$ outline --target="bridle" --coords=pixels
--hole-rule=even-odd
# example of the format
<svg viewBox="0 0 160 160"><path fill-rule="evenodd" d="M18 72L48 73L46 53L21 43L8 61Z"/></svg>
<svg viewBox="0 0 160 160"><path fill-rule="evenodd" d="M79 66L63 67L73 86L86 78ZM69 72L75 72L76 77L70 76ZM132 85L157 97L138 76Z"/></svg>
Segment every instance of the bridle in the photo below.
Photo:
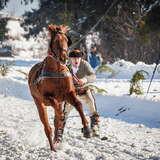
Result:
<svg viewBox="0 0 160 160"><path fill-rule="evenodd" d="M55 38L58 34L65 35L65 37L68 41L66 34L64 32L60 31L52 31L51 34L51 39L49 47L50 47L51 52L52 56L58 60L60 60L60 58L57 54L57 49L53 49L52 44L54 43L55 39ZM68 51L68 47L67 49L65 48L61 48L59 47L58 49L66 53L67 56Z"/></svg>
<svg viewBox="0 0 160 160"><path fill-rule="evenodd" d="M68 71L62 72L60 70L60 66L65 65L62 59L61 61L60 58L57 53L57 49L53 49L52 44L56 42L54 42L55 40L55 38L57 34L62 34L66 36L65 38L68 40L68 39L65 33L61 31L52 31L51 34L51 40L49 46L51 51L51 55L48 55L56 61L58 67L57 71L44 71L42 68L41 73L38 78L37 81L38 82L43 79L46 78L51 78L51 79L55 78L59 78L59 79L67 77L71 77L71 73L67 70ZM67 56L68 49L62 48L59 47L59 50L64 51L66 54ZM48 62L45 61L43 65L44 65ZM60 63L62 65L59 65L59 61Z"/></svg>

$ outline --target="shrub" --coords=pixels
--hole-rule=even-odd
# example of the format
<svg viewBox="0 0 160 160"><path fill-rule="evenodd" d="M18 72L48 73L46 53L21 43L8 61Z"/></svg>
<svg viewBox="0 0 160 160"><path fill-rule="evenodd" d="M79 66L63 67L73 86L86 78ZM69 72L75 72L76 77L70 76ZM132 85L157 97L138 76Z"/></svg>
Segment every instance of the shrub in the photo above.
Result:
<svg viewBox="0 0 160 160"><path fill-rule="evenodd" d="M11 62L6 62L8 61L2 62L0 61L1 62L0 65L0 75L2 76L6 76L9 71L11 65L15 64L14 63L13 61Z"/></svg>
<svg viewBox="0 0 160 160"><path fill-rule="evenodd" d="M105 72L108 73L108 72L112 74L108 77L110 78L114 76L115 76L116 72L110 67L106 65L102 65L100 66L96 69L96 73L101 73Z"/></svg>
<svg viewBox="0 0 160 160"><path fill-rule="evenodd" d="M104 89L93 84L89 83L85 84L84 87L86 89L90 89L94 91L94 92L99 94L106 95L107 93L108 92Z"/></svg>
<svg viewBox="0 0 160 160"><path fill-rule="evenodd" d="M146 74L148 76L149 75L148 72L147 72L143 70L139 70L141 71L136 71L133 75L132 79L130 81L130 86L129 93L130 95L134 93L138 95L143 94L143 92L140 82L145 79Z"/></svg>
<svg viewBox="0 0 160 160"><path fill-rule="evenodd" d="M2 76L6 76L6 74L7 74L9 70L9 66L5 64L0 64L0 73Z"/></svg>

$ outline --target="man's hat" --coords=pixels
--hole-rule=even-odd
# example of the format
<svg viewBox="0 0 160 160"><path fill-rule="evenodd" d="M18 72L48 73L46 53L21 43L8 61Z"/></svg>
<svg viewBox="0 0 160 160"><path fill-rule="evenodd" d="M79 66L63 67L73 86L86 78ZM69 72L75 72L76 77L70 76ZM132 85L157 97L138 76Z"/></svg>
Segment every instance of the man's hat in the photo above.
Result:
<svg viewBox="0 0 160 160"><path fill-rule="evenodd" d="M69 53L69 57L74 57L72 58L76 57L80 57L78 58L83 57L83 51L82 53L79 49L75 49Z"/></svg>
<svg viewBox="0 0 160 160"><path fill-rule="evenodd" d="M91 47L91 49L96 48L97 48L96 44L92 44Z"/></svg>

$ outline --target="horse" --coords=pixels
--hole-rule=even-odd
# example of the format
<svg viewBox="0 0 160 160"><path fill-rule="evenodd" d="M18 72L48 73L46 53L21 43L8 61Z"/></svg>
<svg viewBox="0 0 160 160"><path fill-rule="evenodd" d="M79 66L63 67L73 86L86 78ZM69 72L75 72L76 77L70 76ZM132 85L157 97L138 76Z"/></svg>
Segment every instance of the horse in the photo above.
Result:
<svg viewBox="0 0 160 160"><path fill-rule="evenodd" d="M65 124L65 119L62 107L65 102L67 102L74 106L79 113L82 121L83 127L83 136L90 139L90 132L87 120L84 114L82 107L82 103L77 99L76 94L75 88L73 82L72 76L65 64L67 57L68 49L68 45L69 41L67 37L68 27L63 25L59 25L49 24L48 29L51 36L49 52L52 54L47 55L43 60L43 61L38 63L33 66L29 72L28 79L28 83L30 90L30 92L38 109L39 117L44 127L44 130L49 142L50 148L52 151L56 151L57 147L62 141L63 132ZM55 114L54 121L54 137L53 139L52 129L49 123L47 111L47 106L53 106Z"/></svg>

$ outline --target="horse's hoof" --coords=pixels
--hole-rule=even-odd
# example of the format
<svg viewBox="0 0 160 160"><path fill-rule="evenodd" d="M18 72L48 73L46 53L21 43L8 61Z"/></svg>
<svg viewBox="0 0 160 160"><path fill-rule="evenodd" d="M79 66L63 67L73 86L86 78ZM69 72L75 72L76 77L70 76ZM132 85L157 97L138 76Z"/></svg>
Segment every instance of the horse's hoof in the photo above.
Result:
<svg viewBox="0 0 160 160"><path fill-rule="evenodd" d="M99 127L100 126L96 125L95 126L91 128L92 132L92 136L95 137L100 137L100 134Z"/></svg>
<svg viewBox="0 0 160 160"><path fill-rule="evenodd" d="M92 137L100 137L100 134L96 132L92 132Z"/></svg>
<svg viewBox="0 0 160 160"><path fill-rule="evenodd" d="M62 147L62 142L60 141L55 140L53 144L54 144L54 149L56 150L60 150Z"/></svg>
<svg viewBox="0 0 160 160"><path fill-rule="evenodd" d="M88 126L83 128L82 127L83 136L86 138L91 138L91 132Z"/></svg>
<svg viewBox="0 0 160 160"><path fill-rule="evenodd" d="M54 145L51 147L51 151L56 152L55 146Z"/></svg>

